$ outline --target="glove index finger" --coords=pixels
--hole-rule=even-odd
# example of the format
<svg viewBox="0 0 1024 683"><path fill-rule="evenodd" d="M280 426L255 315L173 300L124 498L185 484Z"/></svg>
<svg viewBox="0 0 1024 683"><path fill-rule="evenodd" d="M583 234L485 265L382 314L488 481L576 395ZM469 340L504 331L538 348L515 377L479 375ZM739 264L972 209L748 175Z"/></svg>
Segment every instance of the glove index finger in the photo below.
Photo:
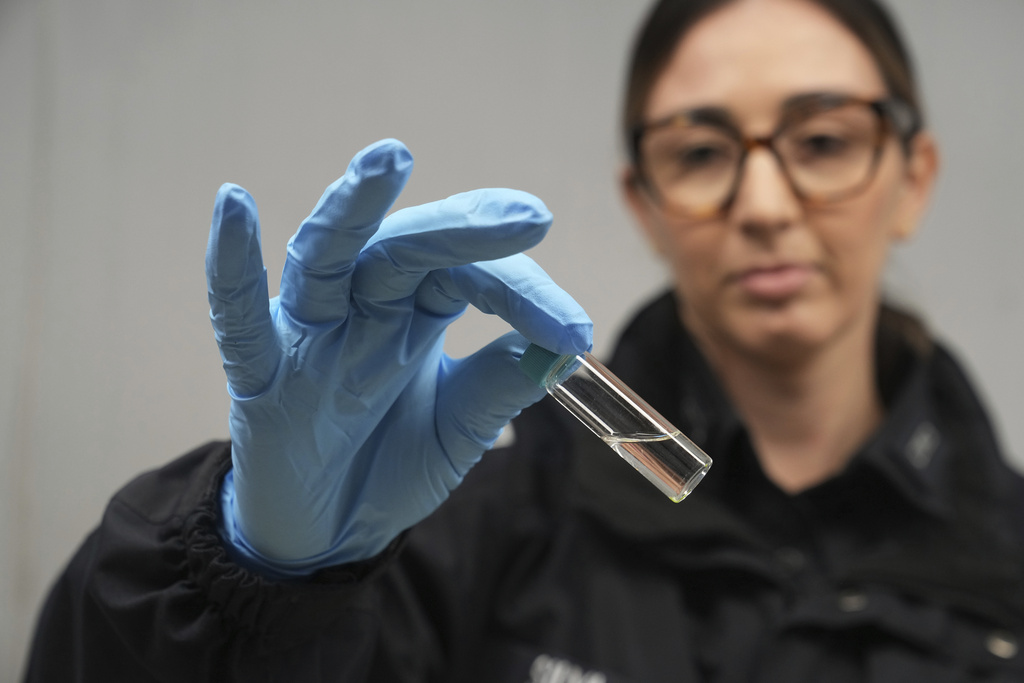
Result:
<svg viewBox="0 0 1024 683"><path fill-rule="evenodd" d="M211 319L231 391L235 396L250 396L262 391L273 376L277 365L276 338L270 313L266 271L262 259L258 214L252 197L240 186L225 183L219 190L216 198L206 255L206 270Z"/></svg>
<svg viewBox="0 0 1024 683"><path fill-rule="evenodd" d="M525 192L507 189L483 189L454 195L443 200L399 210L387 218L362 251L353 279L353 298L368 303L386 303L403 299L413 294L431 271L502 258L535 246L543 239L552 222L551 214L541 200Z"/></svg>
<svg viewBox="0 0 1024 683"><path fill-rule="evenodd" d="M531 341L560 354L575 354L591 349L593 341L593 323L579 303L553 281L537 263L524 254L517 254L505 258L471 264L432 273L417 293L417 306L440 314L461 302L468 302L484 313L497 315Z"/></svg>

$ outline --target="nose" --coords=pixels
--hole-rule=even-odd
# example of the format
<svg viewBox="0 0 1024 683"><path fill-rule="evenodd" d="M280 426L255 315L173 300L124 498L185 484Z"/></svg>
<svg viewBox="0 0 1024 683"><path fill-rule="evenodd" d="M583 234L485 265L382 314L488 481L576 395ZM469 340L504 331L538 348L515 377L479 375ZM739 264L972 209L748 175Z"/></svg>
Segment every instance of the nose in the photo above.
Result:
<svg viewBox="0 0 1024 683"><path fill-rule="evenodd" d="M729 219L748 235L766 237L785 229L798 219L801 211L801 204L778 158L764 143L752 146L747 156L729 213Z"/></svg>

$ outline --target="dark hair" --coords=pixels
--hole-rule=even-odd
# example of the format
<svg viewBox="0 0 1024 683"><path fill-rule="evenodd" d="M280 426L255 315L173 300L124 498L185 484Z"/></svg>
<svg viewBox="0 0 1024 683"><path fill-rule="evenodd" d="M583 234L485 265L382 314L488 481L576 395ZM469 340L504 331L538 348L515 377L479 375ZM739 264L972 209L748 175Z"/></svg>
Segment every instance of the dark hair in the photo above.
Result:
<svg viewBox="0 0 1024 683"><path fill-rule="evenodd" d="M628 146L634 128L643 122L644 110L655 81L659 78L679 42L690 28L710 13L736 0L660 0L649 13L636 38L628 71L622 124L626 142ZM877 0L808 0L828 11L860 40L873 56L891 96L895 96L908 104L919 122L923 119L914 73L909 55L890 14Z"/></svg>

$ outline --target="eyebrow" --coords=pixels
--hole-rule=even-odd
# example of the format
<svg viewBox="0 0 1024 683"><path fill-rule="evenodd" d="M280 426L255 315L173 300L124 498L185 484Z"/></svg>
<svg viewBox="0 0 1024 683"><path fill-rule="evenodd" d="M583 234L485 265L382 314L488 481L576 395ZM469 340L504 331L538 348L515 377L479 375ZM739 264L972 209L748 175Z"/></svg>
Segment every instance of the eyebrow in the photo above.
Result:
<svg viewBox="0 0 1024 683"><path fill-rule="evenodd" d="M801 108L810 104L815 104L846 101L851 99L862 100L868 100L873 98L867 98L853 93L838 91L816 91L814 92L802 93L790 97L783 101L780 111L783 117L792 110Z"/></svg>
<svg viewBox="0 0 1024 683"><path fill-rule="evenodd" d="M637 136L645 130L681 125L685 126L704 125L710 125L738 131L738 127L733 116L726 107L708 106L678 111L650 122L641 123L633 127L633 136Z"/></svg>
<svg viewBox="0 0 1024 683"><path fill-rule="evenodd" d="M659 127L676 122L692 124L707 124L739 130L738 123L730 110L719 106L703 106L676 112L649 123L644 127ZM779 109L780 119L785 119L788 114L807 105L825 102L832 100L838 101L853 97L860 99L860 97L847 92L835 91L813 91L794 95L785 99Z"/></svg>

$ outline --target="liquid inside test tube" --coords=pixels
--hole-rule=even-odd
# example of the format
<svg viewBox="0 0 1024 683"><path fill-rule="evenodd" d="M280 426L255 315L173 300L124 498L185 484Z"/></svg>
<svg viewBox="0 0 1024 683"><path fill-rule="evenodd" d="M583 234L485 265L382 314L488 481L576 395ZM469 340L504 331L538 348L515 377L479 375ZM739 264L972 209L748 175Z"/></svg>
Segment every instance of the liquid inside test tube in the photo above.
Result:
<svg viewBox="0 0 1024 683"><path fill-rule="evenodd" d="M541 386L639 472L674 502L679 502L689 494L710 468L711 460L704 452L592 356L588 353L577 355L560 355L532 344L524 353L520 365L525 373Z"/></svg>

